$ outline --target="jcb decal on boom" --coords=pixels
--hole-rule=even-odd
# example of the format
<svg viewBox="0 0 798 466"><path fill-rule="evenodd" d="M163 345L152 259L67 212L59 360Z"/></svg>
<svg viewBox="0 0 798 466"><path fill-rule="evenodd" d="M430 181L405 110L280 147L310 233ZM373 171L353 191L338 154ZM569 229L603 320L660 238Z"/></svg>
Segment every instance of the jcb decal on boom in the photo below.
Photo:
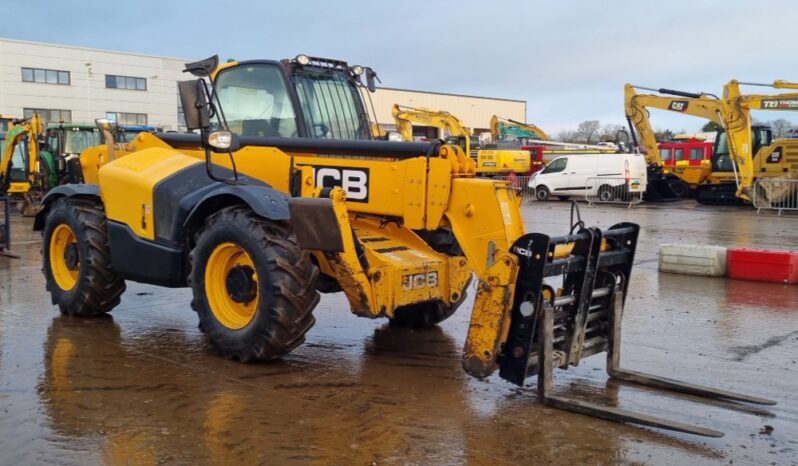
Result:
<svg viewBox="0 0 798 466"><path fill-rule="evenodd" d="M346 193L346 200L356 202L369 202L369 168L359 168L332 166L320 166L314 165L314 182L316 187L321 187L325 188L334 187L341 187Z"/></svg>

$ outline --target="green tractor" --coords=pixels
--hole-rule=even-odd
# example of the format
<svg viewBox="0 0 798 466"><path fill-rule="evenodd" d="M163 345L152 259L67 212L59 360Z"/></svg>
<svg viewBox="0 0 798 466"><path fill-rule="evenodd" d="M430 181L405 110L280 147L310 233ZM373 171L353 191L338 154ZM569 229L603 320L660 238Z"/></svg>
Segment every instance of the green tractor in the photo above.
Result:
<svg viewBox="0 0 798 466"><path fill-rule="evenodd" d="M49 123L45 129L41 153L42 159L48 166L48 184L50 188L67 183L82 183L82 173L79 156L85 149L101 144L101 134L95 124L73 123Z"/></svg>

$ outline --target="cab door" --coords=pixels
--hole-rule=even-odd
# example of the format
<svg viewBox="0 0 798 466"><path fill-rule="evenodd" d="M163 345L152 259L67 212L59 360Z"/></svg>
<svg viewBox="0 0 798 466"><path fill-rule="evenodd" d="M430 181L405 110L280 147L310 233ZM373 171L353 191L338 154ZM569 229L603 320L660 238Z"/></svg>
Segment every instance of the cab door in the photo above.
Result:
<svg viewBox="0 0 798 466"><path fill-rule="evenodd" d="M570 177L567 171L568 167L568 157L560 157L553 160L540 174L544 176L540 184L545 184L549 189L552 194L562 193L565 189L569 187L569 181Z"/></svg>

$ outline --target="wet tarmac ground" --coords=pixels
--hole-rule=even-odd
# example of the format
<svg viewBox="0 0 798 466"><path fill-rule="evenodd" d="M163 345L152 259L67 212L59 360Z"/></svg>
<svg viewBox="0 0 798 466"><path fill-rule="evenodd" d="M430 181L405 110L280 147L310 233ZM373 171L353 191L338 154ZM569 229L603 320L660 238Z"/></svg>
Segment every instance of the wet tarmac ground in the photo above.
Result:
<svg viewBox="0 0 798 466"><path fill-rule="evenodd" d="M0 464L373 464L798 464L798 287L657 273L657 246L670 242L798 249L798 216L758 215L746 208L701 207L687 201L676 204L633 207L581 207L585 223L605 228L619 221L634 221L643 228L625 314L622 364L628 368L767 397L779 402L767 412L736 409L608 380L601 355L587 359L577 368L555 373L557 393L706 426L727 433L723 438L709 439L608 422L537 405L533 379L523 390L493 376L483 382L466 376L459 363L472 303L468 300L452 318L429 330L406 330L388 327L385 320L372 321L350 315L343 294L324 295L315 313L317 321L302 347L278 362L243 365L214 356L197 329L197 318L189 308L190 292L130 283L121 303L107 318L71 318L60 316L44 289L38 235L30 231L30 219L14 218L14 251L21 259L0 258ZM524 206L528 230L560 235L568 230L569 215L567 203L549 202Z"/></svg>

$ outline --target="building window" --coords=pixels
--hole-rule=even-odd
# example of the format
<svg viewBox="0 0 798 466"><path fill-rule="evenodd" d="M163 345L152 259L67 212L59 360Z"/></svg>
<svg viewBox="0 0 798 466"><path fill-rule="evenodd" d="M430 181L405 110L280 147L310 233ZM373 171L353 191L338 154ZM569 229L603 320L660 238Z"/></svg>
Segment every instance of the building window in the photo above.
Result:
<svg viewBox="0 0 798 466"><path fill-rule="evenodd" d="M106 118L113 121L117 122L118 125L147 125L148 123L147 114L132 113L122 112L106 112Z"/></svg>
<svg viewBox="0 0 798 466"><path fill-rule="evenodd" d="M147 83L145 78L133 77L110 75L106 75L106 88L122 89L146 91L147 89Z"/></svg>
<svg viewBox="0 0 798 466"><path fill-rule="evenodd" d="M71 81L70 72L66 71L52 70L32 68L22 68L22 78L23 82L29 82L53 84L70 85Z"/></svg>
<svg viewBox="0 0 798 466"><path fill-rule="evenodd" d="M35 112L37 113L45 125L48 123L64 123L71 122L71 110L48 109L28 108L23 108L23 118L31 118Z"/></svg>

